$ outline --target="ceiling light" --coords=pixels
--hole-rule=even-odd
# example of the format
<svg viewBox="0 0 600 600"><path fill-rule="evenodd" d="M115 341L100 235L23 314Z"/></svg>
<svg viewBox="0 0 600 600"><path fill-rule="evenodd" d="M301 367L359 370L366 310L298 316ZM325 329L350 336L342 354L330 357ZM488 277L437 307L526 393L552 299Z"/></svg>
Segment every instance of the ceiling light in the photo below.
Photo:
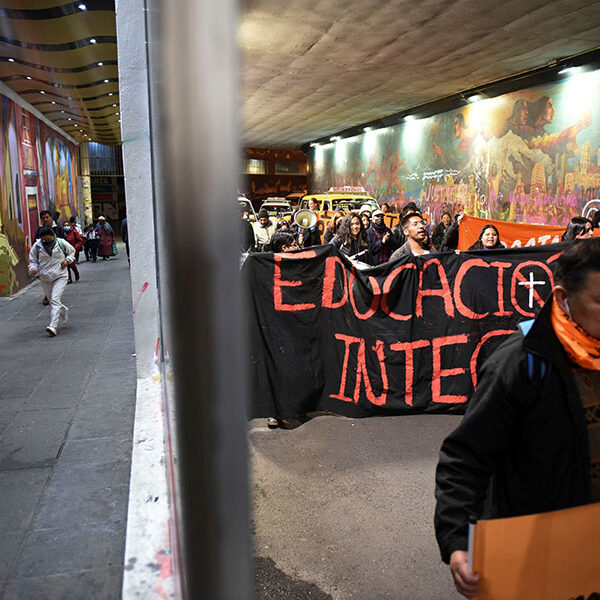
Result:
<svg viewBox="0 0 600 600"><path fill-rule="evenodd" d="M331 138L330 136L330 141L334 142L342 139L341 138L340 136L332 136Z"/></svg>
<svg viewBox="0 0 600 600"><path fill-rule="evenodd" d="M52 104L56 104L56 102L55 101L51 101Z"/></svg>
<svg viewBox="0 0 600 600"><path fill-rule="evenodd" d="M103 62L99 62L98 61L97 66L103 66Z"/></svg>
<svg viewBox="0 0 600 600"><path fill-rule="evenodd" d="M40 90L39 94L40 93L41 94L45 94L46 92L44 90Z"/></svg>
<svg viewBox="0 0 600 600"><path fill-rule="evenodd" d="M115 107L118 105L116 104L111 105L114 107Z"/></svg>
<svg viewBox="0 0 600 600"><path fill-rule="evenodd" d="M415 120L415 116L413 115L406 115L404 118L405 121L410 121Z"/></svg>
<svg viewBox="0 0 600 600"><path fill-rule="evenodd" d="M108 96L112 96L114 94L112 92L108 94Z"/></svg>
<svg viewBox="0 0 600 600"><path fill-rule="evenodd" d="M67 120L71 120L73 119L69 117Z"/></svg>
<svg viewBox="0 0 600 600"><path fill-rule="evenodd" d="M11 62L15 62L15 59L13 58L8 58L8 61Z"/></svg>
<svg viewBox="0 0 600 600"><path fill-rule="evenodd" d="M311 142L310 147L313 147L314 148L319 146L319 143L312 143Z"/></svg>
<svg viewBox="0 0 600 600"><path fill-rule="evenodd" d="M118 115L119 115L119 112L116 112L113 114Z"/></svg>
<svg viewBox="0 0 600 600"><path fill-rule="evenodd" d="M73 125L76 127L78 127L78 125L76 124Z"/></svg>
<svg viewBox="0 0 600 600"><path fill-rule="evenodd" d="M80 3L78 6L78 7L80 10L85 11L87 10L87 6L83 3Z"/></svg>
<svg viewBox="0 0 600 600"><path fill-rule="evenodd" d="M580 67L577 67L573 66L571 67L566 67L560 70L558 74L564 74L573 75L580 71Z"/></svg>
<svg viewBox="0 0 600 600"><path fill-rule="evenodd" d="M97 43L95 38L90 38L89 42L93 44L96 44Z"/></svg>
<svg viewBox="0 0 600 600"><path fill-rule="evenodd" d="M368 127L364 127L363 130L365 132L369 132L373 130L373 129L374 128L366 126Z"/></svg>
<svg viewBox="0 0 600 600"><path fill-rule="evenodd" d="M482 95L478 94L474 94L470 96L469 96L466 98L469 103L474 103L479 101L483 99L484 98Z"/></svg>
<svg viewBox="0 0 600 600"><path fill-rule="evenodd" d="M27 81L28 80L29 80L33 79L29 76L26 76Z"/></svg>
<svg viewBox="0 0 600 600"><path fill-rule="evenodd" d="M58 88L59 86L60 88L60 84L56 83L55 82L54 87Z"/></svg>
<svg viewBox="0 0 600 600"><path fill-rule="evenodd" d="M109 81L109 79L104 79L104 83L108 83Z"/></svg>
<svg viewBox="0 0 600 600"><path fill-rule="evenodd" d="M66 111L62 110L59 112L63 113Z"/></svg>

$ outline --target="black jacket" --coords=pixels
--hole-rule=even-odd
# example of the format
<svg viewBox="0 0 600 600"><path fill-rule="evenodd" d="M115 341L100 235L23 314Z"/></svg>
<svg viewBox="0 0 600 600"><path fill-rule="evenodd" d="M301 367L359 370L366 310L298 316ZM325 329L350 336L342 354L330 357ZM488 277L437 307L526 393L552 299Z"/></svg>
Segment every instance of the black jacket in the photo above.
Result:
<svg viewBox="0 0 600 600"><path fill-rule="evenodd" d="M591 502L591 491L588 440L581 400L567 356L552 328L550 317L551 302L549 299L525 338L519 330L509 337L490 357L480 370L477 388L470 401L463 421L443 442L436 474L436 493L435 530L443 561L448 562L452 551L467 550L468 524L470 518L516 516L567 508ZM530 379L527 364L528 353L541 358L548 365L545 376ZM484 514L486 492L488 497Z"/></svg>
<svg viewBox="0 0 600 600"><path fill-rule="evenodd" d="M57 238L67 239L66 238L65 233L63 228L60 224L56 224L50 228L53 229L53 230ZM39 239L40 235L40 231L42 228L42 226L39 226L36 230L35 234L34 235L34 239Z"/></svg>

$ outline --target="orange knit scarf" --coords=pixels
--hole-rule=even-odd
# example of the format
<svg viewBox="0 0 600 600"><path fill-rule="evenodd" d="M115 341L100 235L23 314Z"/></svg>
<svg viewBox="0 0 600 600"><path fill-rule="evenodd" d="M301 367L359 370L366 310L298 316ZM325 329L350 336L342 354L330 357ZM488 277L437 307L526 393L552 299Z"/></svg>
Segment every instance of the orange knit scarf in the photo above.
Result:
<svg viewBox="0 0 600 600"><path fill-rule="evenodd" d="M596 370L600 370L600 340L589 335L577 324L568 317L559 306L553 297L552 302L551 320L554 331L571 361L583 369Z"/></svg>

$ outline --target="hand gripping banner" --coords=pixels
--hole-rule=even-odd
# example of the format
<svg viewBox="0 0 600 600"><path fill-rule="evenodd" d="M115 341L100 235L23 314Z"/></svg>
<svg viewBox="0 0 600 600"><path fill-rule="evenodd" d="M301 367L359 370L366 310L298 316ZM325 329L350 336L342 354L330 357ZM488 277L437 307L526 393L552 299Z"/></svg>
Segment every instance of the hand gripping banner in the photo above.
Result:
<svg viewBox="0 0 600 600"><path fill-rule="evenodd" d="M519 322L534 317L553 287L553 267L564 246L556 244L522 249L433 254L405 259L360 271L331 245L288 253L250 254L243 267L249 289L251 417L295 418L313 412L326 411L352 417L429 413L462 412L477 382L477 370L495 348L516 329Z"/></svg>

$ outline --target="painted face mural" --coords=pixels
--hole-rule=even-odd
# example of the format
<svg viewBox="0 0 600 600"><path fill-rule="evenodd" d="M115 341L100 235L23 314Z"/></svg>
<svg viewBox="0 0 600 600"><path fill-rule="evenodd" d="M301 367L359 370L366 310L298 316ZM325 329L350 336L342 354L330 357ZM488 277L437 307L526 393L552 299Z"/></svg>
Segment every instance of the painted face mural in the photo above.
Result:
<svg viewBox="0 0 600 600"><path fill-rule="evenodd" d="M61 212L61 219L77 214L76 180L76 147L10 99L0 95L0 149L1 155L0 186L0 296L13 294L28 281L27 266L27 254L35 239L35 233L40 223L39 212L44 209Z"/></svg>
<svg viewBox="0 0 600 600"><path fill-rule="evenodd" d="M582 214L600 195L600 114L595 114L600 98L600 70L570 78L553 85L527 89L474 103L457 110L375 131L314 149L309 156L313 178L313 189L318 191L341 185L362 186L381 202L388 201L396 211L409 201L415 201L429 216L432 223L440 222L444 210L456 215L461 204L467 214L483 218L563 226L574 216Z"/></svg>

